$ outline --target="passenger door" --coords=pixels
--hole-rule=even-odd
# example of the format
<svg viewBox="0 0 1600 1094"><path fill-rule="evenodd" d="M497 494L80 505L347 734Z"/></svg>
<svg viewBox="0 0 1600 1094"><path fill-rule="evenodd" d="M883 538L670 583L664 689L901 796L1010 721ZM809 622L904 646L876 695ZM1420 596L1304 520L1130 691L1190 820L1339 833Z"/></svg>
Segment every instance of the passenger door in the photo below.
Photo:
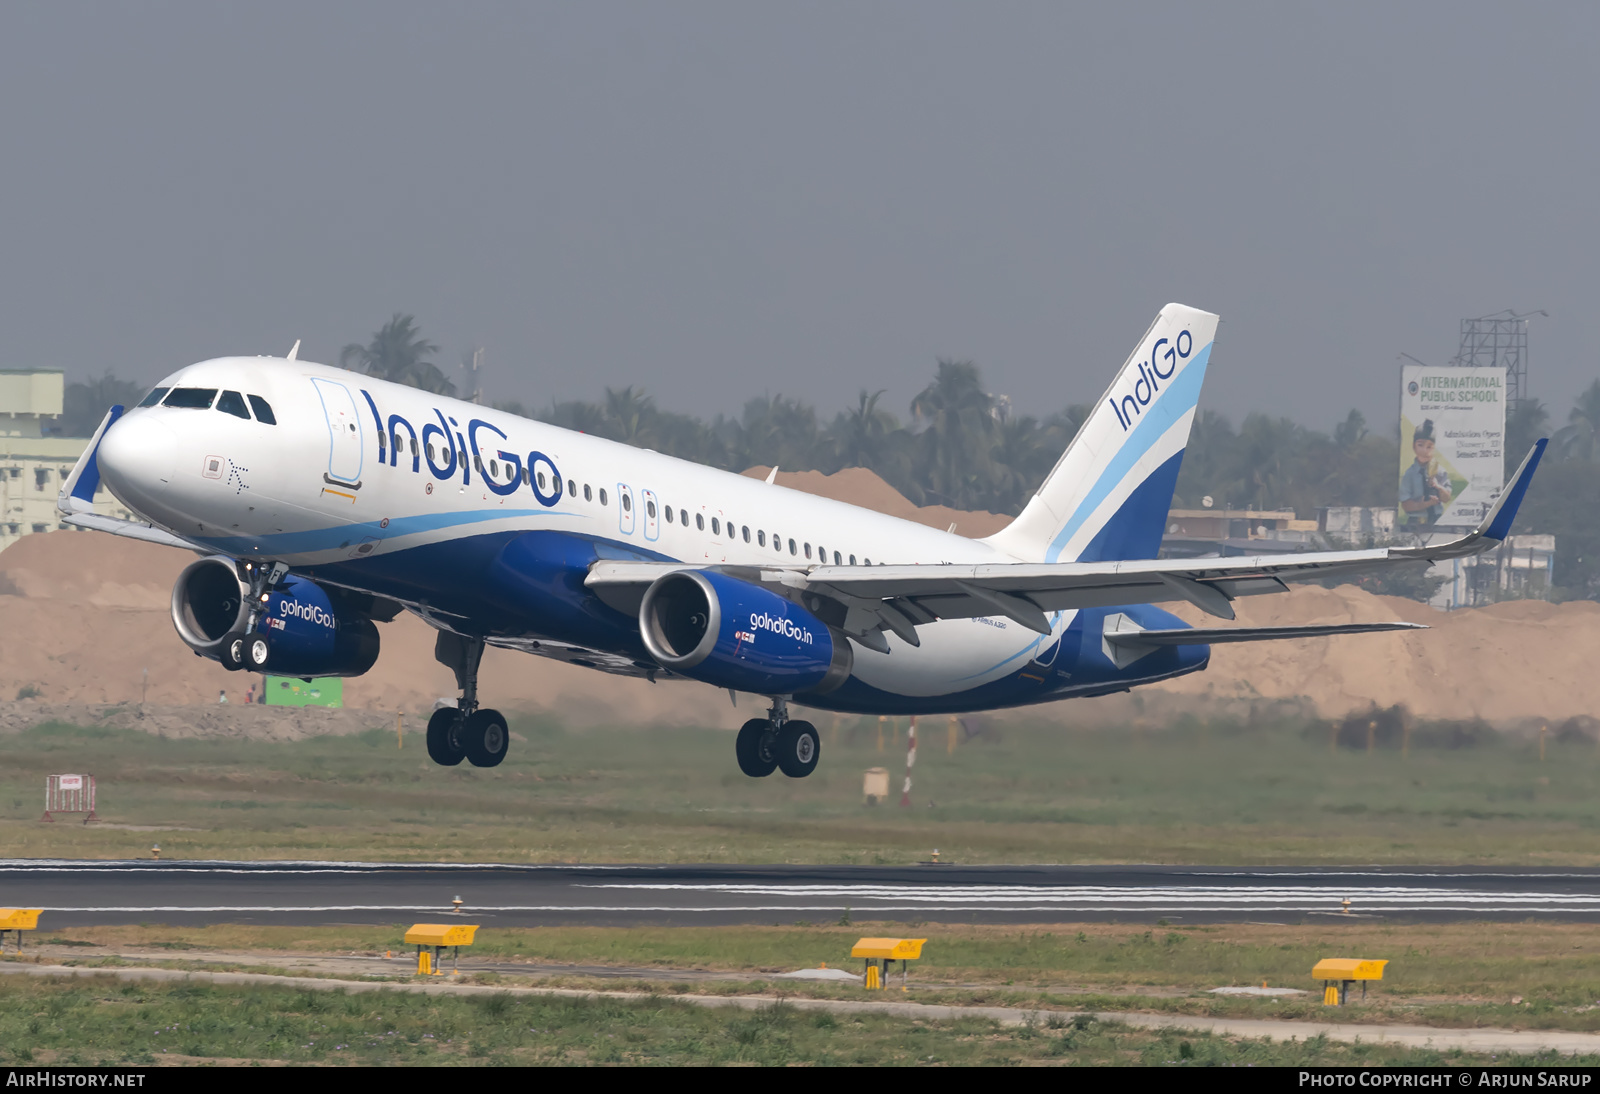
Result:
<svg viewBox="0 0 1600 1094"><path fill-rule="evenodd" d="M364 455L364 443L360 418L355 401L348 388L339 382L318 378L311 379L323 407L329 432L329 449L328 466L323 478L327 484L360 490Z"/></svg>

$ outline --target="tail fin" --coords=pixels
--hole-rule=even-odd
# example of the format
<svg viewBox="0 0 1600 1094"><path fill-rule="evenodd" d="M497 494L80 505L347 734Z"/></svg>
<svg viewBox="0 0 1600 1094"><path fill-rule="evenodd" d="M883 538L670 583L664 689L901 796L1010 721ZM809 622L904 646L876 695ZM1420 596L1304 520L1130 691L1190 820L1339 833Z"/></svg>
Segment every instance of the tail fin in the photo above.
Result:
<svg viewBox="0 0 1600 1094"><path fill-rule="evenodd" d="M1024 561L1105 561L1155 558L1160 544L1219 320L1217 315L1171 303L1163 309L1050 474L1016 520L985 542Z"/></svg>

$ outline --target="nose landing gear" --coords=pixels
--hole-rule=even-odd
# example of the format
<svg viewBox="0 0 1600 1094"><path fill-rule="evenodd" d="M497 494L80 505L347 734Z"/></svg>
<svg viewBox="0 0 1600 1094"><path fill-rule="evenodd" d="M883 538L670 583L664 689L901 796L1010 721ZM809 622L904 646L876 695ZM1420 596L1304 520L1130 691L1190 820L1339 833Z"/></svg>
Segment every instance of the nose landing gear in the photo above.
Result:
<svg viewBox="0 0 1600 1094"><path fill-rule="evenodd" d="M465 759L475 767L495 767L504 759L509 747L509 731L505 719L498 711L477 707L477 675L485 645L483 640L441 631L436 641L435 658L454 671L463 695L456 707L441 707L430 718L427 730L427 747L430 758L442 766L457 766Z"/></svg>
<svg viewBox="0 0 1600 1094"><path fill-rule="evenodd" d="M736 740L736 756L740 769L748 776L758 778L768 776L775 770L780 770L790 778L804 778L813 772L820 757L820 737L814 725L804 720L791 720L788 715L786 698L776 697L766 719L752 719L742 727Z"/></svg>
<svg viewBox="0 0 1600 1094"><path fill-rule="evenodd" d="M269 594L288 572L288 567L281 562L265 563L246 562L240 565L240 578L248 583L246 626L244 630L235 630L224 637L220 654L220 663L230 671L248 670L254 672L266 672L270 658L270 645L266 635L257 629Z"/></svg>

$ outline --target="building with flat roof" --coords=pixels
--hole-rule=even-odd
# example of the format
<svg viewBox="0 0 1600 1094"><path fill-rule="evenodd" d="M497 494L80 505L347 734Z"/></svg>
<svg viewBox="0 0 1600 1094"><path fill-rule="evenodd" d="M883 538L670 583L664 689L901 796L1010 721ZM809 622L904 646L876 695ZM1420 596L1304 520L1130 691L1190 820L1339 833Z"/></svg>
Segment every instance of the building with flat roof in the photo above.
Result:
<svg viewBox="0 0 1600 1094"><path fill-rule="evenodd" d="M64 375L60 370L31 369L27 370L0 370L0 551L27 534L63 529L56 508L57 494L88 443L87 438L69 438L47 435L49 428L63 411ZM94 495L95 512L130 520L134 516L102 487Z"/></svg>

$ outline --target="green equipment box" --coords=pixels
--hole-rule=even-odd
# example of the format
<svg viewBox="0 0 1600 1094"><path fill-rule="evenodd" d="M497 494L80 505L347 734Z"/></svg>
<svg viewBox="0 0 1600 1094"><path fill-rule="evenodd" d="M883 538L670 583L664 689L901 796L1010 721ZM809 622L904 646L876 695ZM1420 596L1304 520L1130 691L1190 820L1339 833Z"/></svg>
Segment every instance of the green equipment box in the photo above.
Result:
<svg viewBox="0 0 1600 1094"><path fill-rule="evenodd" d="M309 681L292 677L266 676L264 687L264 698L267 705L293 706L300 707L311 706L342 707L342 679L337 677L315 678Z"/></svg>

